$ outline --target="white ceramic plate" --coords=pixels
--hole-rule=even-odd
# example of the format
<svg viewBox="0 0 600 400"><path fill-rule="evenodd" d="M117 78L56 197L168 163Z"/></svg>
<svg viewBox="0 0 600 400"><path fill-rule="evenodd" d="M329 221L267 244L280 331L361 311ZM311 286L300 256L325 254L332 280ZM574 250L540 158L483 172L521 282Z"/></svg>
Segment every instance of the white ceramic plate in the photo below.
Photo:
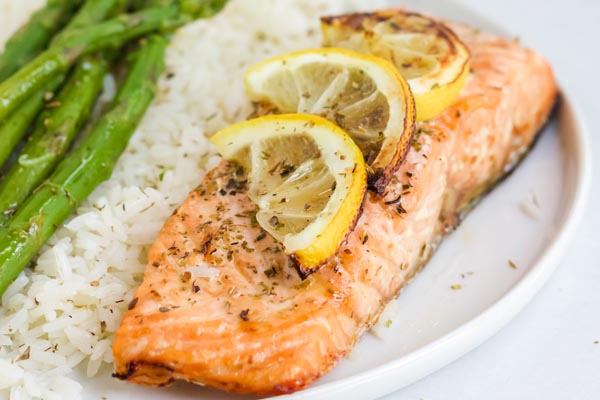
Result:
<svg viewBox="0 0 600 400"><path fill-rule="evenodd" d="M389 328L382 326L363 337L349 358L341 362L332 372L308 389L290 396L295 399L358 399L379 397L411 383L453 361L488 339L510 320L539 290L558 264L582 212L590 174L589 158L584 127L572 100L563 88L562 106L557 116L544 132L536 146L518 169L492 192L469 216L457 231L447 238L423 272L405 289L399 299L390 305L381 320L391 320ZM206 400L239 398L232 395L179 382L170 388L149 388L118 382L110 378L110 371L106 368L97 379L80 379L84 386L84 398L98 399L104 396L109 400L158 398L181 399L194 397ZM510 37L509 33L504 31L495 24L459 5L439 0L390 1L391 2L471 25ZM461 285L461 290L452 290L451 285ZM509 259L516 265L516 269L509 267Z"/></svg>

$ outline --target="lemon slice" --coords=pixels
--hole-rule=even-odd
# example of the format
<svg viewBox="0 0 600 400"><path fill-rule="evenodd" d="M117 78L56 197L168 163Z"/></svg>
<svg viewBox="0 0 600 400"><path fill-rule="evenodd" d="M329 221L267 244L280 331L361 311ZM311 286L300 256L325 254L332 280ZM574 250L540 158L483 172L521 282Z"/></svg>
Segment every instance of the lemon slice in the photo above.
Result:
<svg viewBox="0 0 600 400"><path fill-rule="evenodd" d="M322 116L342 127L355 141L361 150L369 167L369 187L381 193L408 149L414 129L414 103L408 84L391 63L380 58L341 49L311 49L287 54L264 61L251 67L245 74L245 81L249 97L267 110L282 113L296 112Z"/></svg>
<svg viewBox="0 0 600 400"><path fill-rule="evenodd" d="M334 254L348 233L352 230L359 215L366 188L366 167L360 150L349 136L336 125L322 118L309 115L290 114L266 116L241 122L228 127L215 134L211 139L223 157L240 163L248 173L248 196L258 207L256 218L261 226L284 245L286 251L296 262L299 271L303 277L314 271Z"/></svg>
<svg viewBox="0 0 600 400"><path fill-rule="evenodd" d="M359 52L378 56L393 62L403 76L408 80L415 99L418 121L431 119L440 113L455 101L466 81L469 71L470 54L468 49L449 27L438 21L427 16L399 9L391 9L368 13L361 13L322 18L323 45L328 46L348 48Z"/></svg>

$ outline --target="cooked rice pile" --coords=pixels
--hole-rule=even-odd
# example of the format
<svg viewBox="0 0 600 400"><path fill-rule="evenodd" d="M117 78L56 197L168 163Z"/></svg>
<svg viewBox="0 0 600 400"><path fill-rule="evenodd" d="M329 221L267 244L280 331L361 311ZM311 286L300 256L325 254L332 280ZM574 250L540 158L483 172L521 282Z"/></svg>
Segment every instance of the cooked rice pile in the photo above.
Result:
<svg viewBox="0 0 600 400"><path fill-rule="evenodd" d="M54 236L41 253L34 267L25 271L2 296L0 308L0 399L73 399L81 396L82 385L67 377L76 368L81 368L89 376L95 375L101 366L112 362L111 343L122 314L142 277L147 251L168 216L219 159L206 136L250 114L251 106L244 94L242 74L249 65L266 57L320 44L318 15L353 10L361 3L373 8L382 5L353 0L231 0L225 11L212 21L198 21L177 32L168 50L167 69L160 82L160 92L145 117L109 181L103 183ZM0 44L5 41L43 0L0 0ZM105 97L115 90L112 79L105 79ZM110 373L111 368L102 368L101 373Z"/></svg>

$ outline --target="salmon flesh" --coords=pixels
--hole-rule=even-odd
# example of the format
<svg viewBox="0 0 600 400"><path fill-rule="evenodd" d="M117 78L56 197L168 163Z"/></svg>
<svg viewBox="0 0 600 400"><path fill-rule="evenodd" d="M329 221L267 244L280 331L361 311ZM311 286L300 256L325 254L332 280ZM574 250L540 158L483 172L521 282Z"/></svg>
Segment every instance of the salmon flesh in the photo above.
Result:
<svg viewBox="0 0 600 400"><path fill-rule="evenodd" d="M149 385L166 385L178 379L240 393L273 394L288 393L303 389L333 368L377 320L383 308L428 260L445 234L453 230L473 203L513 168L526 153L549 116L558 91L550 66L541 56L512 41L485 34L455 23L450 26L471 50L471 73L457 101L437 118L419 124L410 150L383 195L368 192L361 217L334 259L303 281L279 244L256 223L256 208L247 195L247 176L242 168L225 160L215 167L169 218L150 251L144 277L115 336L113 348L117 379Z"/></svg>

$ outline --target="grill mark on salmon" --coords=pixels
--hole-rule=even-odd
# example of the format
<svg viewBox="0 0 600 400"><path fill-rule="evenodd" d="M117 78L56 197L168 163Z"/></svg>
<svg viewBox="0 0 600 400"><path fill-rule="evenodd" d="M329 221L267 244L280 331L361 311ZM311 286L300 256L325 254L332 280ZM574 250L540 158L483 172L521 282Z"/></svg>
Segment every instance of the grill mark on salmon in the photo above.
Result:
<svg viewBox="0 0 600 400"><path fill-rule="evenodd" d="M435 119L420 124L411 149L382 196L368 192L361 217L332 262L302 281L279 244L259 227L255 218L256 208L246 195L246 174L237 166L223 160L168 220L150 251L143 282L134 295L137 301L124 316L113 345L116 378L151 385L165 385L179 379L241 393L274 394L300 390L328 372L337 362L347 355L361 335L375 323L383 308L430 258L444 235L457 225L465 211L523 158L550 113L557 91L551 69L539 55L514 43L454 23L450 26L472 51L472 72L457 102ZM238 183L234 192L226 188L231 180Z"/></svg>

